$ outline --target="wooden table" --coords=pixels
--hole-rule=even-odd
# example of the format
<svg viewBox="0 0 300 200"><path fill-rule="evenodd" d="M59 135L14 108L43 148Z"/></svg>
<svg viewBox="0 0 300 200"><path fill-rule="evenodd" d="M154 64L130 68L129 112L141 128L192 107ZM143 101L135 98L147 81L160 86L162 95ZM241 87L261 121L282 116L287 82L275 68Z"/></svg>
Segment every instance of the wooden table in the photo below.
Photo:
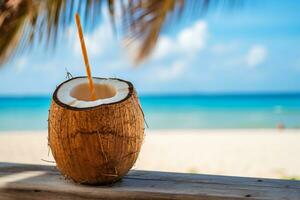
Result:
<svg viewBox="0 0 300 200"><path fill-rule="evenodd" d="M198 199L202 200L245 199L300 200L300 181L253 178L209 175L194 174L174 173L147 171L132 170L129 174L120 181L112 185L104 186L92 186L78 185L63 178L54 166L20 164L10 163L0 163L0 199L21 199L25 200L34 199L60 199L67 200L72 199L76 200L83 199Z"/></svg>

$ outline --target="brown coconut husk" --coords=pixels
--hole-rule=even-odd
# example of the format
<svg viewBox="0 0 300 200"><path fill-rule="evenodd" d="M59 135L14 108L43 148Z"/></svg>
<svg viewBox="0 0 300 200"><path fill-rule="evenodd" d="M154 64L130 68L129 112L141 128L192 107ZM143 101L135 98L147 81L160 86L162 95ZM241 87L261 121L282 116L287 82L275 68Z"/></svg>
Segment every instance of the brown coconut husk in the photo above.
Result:
<svg viewBox="0 0 300 200"><path fill-rule="evenodd" d="M58 100L57 95L58 90L65 82L58 86L54 93L50 108L48 124L49 144L52 153L58 168L65 177L70 178L77 183L92 184L106 184L115 182L122 178L134 164L140 151L144 136L144 118L136 92L132 84L126 81L118 79L125 82L129 85L129 92L127 97L118 102L86 108L77 108L64 104ZM73 78L67 81L75 79Z"/></svg>

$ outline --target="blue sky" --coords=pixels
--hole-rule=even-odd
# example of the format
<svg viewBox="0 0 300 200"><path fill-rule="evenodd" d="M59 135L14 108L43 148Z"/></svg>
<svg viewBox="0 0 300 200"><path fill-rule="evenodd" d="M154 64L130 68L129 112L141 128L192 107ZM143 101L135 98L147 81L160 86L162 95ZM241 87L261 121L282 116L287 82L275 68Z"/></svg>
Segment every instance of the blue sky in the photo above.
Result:
<svg viewBox="0 0 300 200"><path fill-rule="evenodd" d="M217 9L210 12L204 18L191 18L183 20L171 26L162 34L155 50L148 60L135 68L129 58L134 54L134 49L128 50L122 47L122 42L115 39L112 33L107 14L104 13L103 21L93 30L85 34L93 75L103 77L119 77L133 82L140 94L167 94L216 93L300 92L300 1L265 1L249 1L242 9L230 11ZM65 32L55 52L46 51L45 47L38 47L31 51L17 56L0 69L0 95L50 95L58 84L65 80L66 68L75 76L85 75L85 70L77 37L75 24Z"/></svg>

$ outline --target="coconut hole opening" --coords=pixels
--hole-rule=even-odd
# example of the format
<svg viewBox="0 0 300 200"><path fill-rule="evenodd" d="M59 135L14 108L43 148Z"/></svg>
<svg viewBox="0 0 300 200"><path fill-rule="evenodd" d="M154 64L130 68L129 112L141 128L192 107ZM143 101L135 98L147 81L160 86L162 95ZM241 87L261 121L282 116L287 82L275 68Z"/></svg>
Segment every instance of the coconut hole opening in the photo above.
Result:
<svg viewBox="0 0 300 200"><path fill-rule="evenodd" d="M94 84L94 85L96 100L110 98L116 95L117 91L114 86L113 86L109 84ZM71 96L76 99L78 100L85 101L92 101L90 97L90 93L89 86L87 83L83 83L76 86L71 90L70 95Z"/></svg>

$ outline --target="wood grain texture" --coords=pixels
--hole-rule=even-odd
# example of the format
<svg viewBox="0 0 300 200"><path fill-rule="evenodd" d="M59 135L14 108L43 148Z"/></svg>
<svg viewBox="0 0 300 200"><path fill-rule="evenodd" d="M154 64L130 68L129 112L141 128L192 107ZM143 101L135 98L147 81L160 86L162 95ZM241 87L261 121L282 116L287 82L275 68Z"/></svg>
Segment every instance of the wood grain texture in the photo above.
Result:
<svg viewBox="0 0 300 200"><path fill-rule="evenodd" d="M244 200L248 199L267 200L300 200L300 181L237 177L191 174L144 171L131 170L121 181L114 184L103 186L89 186L76 184L65 179L54 166L30 165L7 163L0 163L0 200L13 199L35 199L67 199L65 200L73 199L77 200L88 199L189 199L212 200Z"/></svg>

